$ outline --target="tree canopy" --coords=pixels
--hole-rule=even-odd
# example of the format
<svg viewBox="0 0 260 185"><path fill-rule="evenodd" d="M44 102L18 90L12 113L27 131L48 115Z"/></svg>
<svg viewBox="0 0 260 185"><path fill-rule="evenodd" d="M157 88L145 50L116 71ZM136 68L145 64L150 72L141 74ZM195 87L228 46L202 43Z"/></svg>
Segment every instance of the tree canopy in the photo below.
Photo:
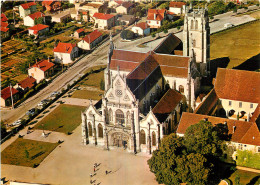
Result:
<svg viewBox="0 0 260 185"><path fill-rule="evenodd" d="M133 31L129 30L123 30L121 33L121 38L129 40L133 39L134 37L135 36Z"/></svg>
<svg viewBox="0 0 260 185"><path fill-rule="evenodd" d="M184 137L178 137L174 134L165 137L162 141L159 150L154 151L151 158L148 161L149 166L151 171L155 173L156 179L159 183L163 183L167 185L178 184L183 182L189 184L207 184L211 179L213 173L214 165L218 162L218 158L222 152L222 143L220 139L219 141L218 135L211 123L204 121L202 121L190 127L187 130Z"/></svg>

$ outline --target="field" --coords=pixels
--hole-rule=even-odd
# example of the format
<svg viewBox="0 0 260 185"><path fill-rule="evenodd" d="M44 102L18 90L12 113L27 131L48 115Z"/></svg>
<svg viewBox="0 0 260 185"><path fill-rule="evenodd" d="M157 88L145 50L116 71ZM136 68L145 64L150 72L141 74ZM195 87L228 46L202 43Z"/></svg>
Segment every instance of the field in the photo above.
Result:
<svg viewBox="0 0 260 185"><path fill-rule="evenodd" d="M245 171L241 170L236 170L229 178L233 183L234 184L235 184L235 180L236 176L239 176L240 178L240 185L259 185L260 179L260 174L252 172ZM256 183L257 181L258 179L258 184Z"/></svg>
<svg viewBox="0 0 260 185"><path fill-rule="evenodd" d="M72 94L71 98L89 99L94 100L99 100L103 97L100 95L104 93L102 91L98 91L94 90L93 91L89 90L78 90L76 91Z"/></svg>
<svg viewBox="0 0 260 185"><path fill-rule="evenodd" d="M211 47L210 48L211 60L214 59L226 57L229 57L230 61L228 64L227 68L232 68L237 66L254 56L258 55L260 50L260 21L255 21L257 22L250 23L237 27L218 33L211 35L210 40ZM257 66L257 64L254 65Z"/></svg>
<svg viewBox="0 0 260 185"><path fill-rule="evenodd" d="M58 143L50 143L38 141L31 140L19 138L16 140L3 151L1 155L1 163L22 166L32 167L36 164L40 165L39 164L58 146Z"/></svg>
<svg viewBox="0 0 260 185"><path fill-rule="evenodd" d="M81 111L85 110L85 107L80 106L68 105L62 104L55 108L55 110L54 110L42 120L33 128L38 129L42 129L51 131L62 132L68 134L68 133L73 131L81 122Z"/></svg>

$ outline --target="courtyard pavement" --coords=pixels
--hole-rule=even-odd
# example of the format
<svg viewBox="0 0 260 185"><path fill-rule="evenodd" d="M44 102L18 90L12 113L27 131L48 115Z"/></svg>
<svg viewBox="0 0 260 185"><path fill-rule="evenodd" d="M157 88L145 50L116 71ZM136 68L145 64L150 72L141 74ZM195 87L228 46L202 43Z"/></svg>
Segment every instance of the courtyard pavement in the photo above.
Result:
<svg viewBox="0 0 260 185"><path fill-rule="evenodd" d="M147 163L149 156L143 155L134 155L127 152L120 148L109 151L96 147L82 144L81 139L81 128L80 126L75 129L73 134L69 136L61 133L52 132L47 138L42 138L40 129L24 137L25 138L36 140L45 140L53 143L59 139L65 142L61 144L48 156L44 160L37 168L24 167L20 166L1 164L1 178L6 177L7 180L37 183L73 185L77 185L90 184L90 180L95 183L92 184L109 185L150 185L157 184L154 174L150 172ZM90 173L94 174L93 169L94 163L100 164L96 169L96 175L90 178ZM107 176L105 172L106 169L109 173Z"/></svg>

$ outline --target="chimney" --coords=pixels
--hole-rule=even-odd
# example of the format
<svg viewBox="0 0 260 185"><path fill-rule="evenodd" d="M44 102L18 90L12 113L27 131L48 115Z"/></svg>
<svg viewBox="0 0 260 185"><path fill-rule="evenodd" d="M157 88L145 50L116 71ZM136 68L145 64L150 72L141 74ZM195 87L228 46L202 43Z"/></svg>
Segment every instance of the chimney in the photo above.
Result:
<svg viewBox="0 0 260 185"><path fill-rule="evenodd" d="M233 126L233 135L235 131L236 130L236 126Z"/></svg>

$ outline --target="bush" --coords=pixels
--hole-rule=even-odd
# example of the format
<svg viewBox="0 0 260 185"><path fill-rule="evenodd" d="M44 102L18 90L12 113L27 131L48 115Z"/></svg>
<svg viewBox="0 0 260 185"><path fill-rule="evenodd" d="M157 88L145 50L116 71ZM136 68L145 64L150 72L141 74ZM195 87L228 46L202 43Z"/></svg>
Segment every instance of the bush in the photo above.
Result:
<svg viewBox="0 0 260 185"><path fill-rule="evenodd" d="M152 33L151 36L154 37L155 37L155 33Z"/></svg>
<svg viewBox="0 0 260 185"><path fill-rule="evenodd" d="M133 39L135 34L134 33L133 31L129 30L123 30L121 33L121 38L129 40Z"/></svg>

